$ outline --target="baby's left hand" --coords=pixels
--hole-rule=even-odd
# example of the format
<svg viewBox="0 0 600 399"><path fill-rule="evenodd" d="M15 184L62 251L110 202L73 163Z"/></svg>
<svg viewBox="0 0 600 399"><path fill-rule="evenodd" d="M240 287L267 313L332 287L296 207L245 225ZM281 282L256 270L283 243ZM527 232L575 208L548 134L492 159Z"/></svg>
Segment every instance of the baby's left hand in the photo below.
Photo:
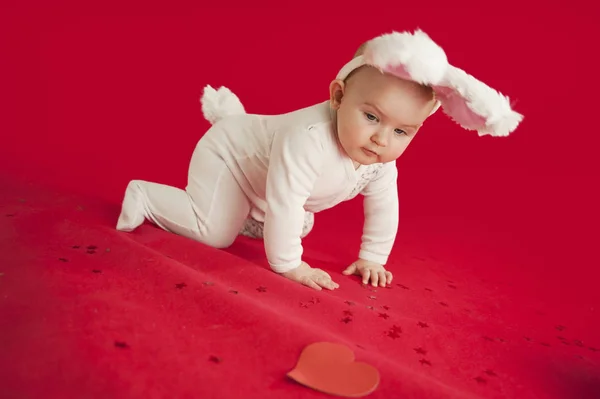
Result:
<svg viewBox="0 0 600 399"><path fill-rule="evenodd" d="M391 284L393 277L391 272L385 270L385 268L380 264L360 259L351 264L347 269L343 271L343 275L350 275L354 274L362 276L363 284L368 284L370 279L373 286L378 286L384 287L388 284Z"/></svg>

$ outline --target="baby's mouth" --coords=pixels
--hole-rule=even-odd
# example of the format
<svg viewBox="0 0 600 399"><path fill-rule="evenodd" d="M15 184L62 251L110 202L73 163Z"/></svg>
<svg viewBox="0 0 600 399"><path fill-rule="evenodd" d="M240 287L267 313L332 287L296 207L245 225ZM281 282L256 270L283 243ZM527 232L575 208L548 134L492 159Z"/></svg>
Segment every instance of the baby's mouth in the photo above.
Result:
<svg viewBox="0 0 600 399"><path fill-rule="evenodd" d="M378 157L378 155L377 153L366 148L362 148L363 152L367 155L371 157Z"/></svg>

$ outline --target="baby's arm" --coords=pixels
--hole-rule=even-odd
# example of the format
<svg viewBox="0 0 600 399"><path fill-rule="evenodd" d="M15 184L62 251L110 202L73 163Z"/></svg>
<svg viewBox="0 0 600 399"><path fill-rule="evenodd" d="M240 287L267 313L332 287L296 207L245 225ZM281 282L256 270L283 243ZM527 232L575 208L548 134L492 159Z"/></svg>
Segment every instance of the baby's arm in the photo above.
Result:
<svg viewBox="0 0 600 399"><path fill-rule="evenodd" d="M399 205L397 187L397 171L395 161L383 165L378 174L365 188L362 192L364 196L364 220L362 240L359 255L359 259L345 270L343 274L360 274L363 278L363 283L367 284L370 280L374 286L379 285L384 286L390 283L393 277L391 273L385 270L384 266L387 262L396 237L399 220Z"/></svg>
<svg viewBox="0 0 600 399"><path fill-rule="evenodd" d="M385 265L393 246L396 237L399 221L399 204L397 186L397 169L394 161L383 165L378 174L363 190L364 200L364 215L365 219L359 258L365 260Z"/></svg>
<svg viewBox="0 0 600 399"><path fill-rule="evenodd" d="M333 289L338 286L325 271L312 268L302 261L303 250L301 240L305 212L304 206L321 171L325 154L325 149L316 129L300 129L287 132L277 132L274 136L271 149L266 187L266 210L263 234L266 255L272 269L288 278L316 289L326 288Z"/></svg>

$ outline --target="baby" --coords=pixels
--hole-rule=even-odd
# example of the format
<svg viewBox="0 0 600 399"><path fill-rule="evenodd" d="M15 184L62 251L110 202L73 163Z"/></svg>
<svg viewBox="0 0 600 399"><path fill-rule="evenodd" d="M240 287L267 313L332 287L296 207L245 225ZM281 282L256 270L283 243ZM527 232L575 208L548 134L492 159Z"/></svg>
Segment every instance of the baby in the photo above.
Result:
<svg viewBox="0 0 600 399"><path fill-rule="evenodd" d="M216 91L208 85L202 99L204 115L213 125L199 141L191 157L186 190L139 180L131 181L126 190L117 226L120 231L132 231L147 219L166 230L217 248L229 247L239 234L263 239L267 259L273 271L289 279L317 290L339 288L329 274L304 262L302 240L311 230L314 214L362 194L364 198L364 222L361 245L356 260L342 272L346 275L360 274L363 283L383 287L392 282L393 276L385 267L394 243L399 219L396 160L406 149L428 117L442 105L448 115L466 128L494 135L506 135L516 128L522 117L511 110L506 98L447 63L445 53L422 31L413 34L396 32L376 38L361 46L353 58L330 84L330 97L327 101L282 115L263 115L247 114L236 96L225 88Z"/></svg>

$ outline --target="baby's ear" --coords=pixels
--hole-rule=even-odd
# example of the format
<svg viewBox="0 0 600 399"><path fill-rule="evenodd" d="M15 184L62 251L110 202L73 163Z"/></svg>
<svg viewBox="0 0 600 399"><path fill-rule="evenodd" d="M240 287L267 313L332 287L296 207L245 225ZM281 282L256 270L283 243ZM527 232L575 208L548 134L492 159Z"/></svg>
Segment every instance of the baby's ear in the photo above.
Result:
<svg viewBox="0 0 600 399"><path fill-rule="evenodd" d="M345 83L341 80L337 79L332 81L330 85L330 101L332 108L337 110L341 103L345 88Z"/></svg>

